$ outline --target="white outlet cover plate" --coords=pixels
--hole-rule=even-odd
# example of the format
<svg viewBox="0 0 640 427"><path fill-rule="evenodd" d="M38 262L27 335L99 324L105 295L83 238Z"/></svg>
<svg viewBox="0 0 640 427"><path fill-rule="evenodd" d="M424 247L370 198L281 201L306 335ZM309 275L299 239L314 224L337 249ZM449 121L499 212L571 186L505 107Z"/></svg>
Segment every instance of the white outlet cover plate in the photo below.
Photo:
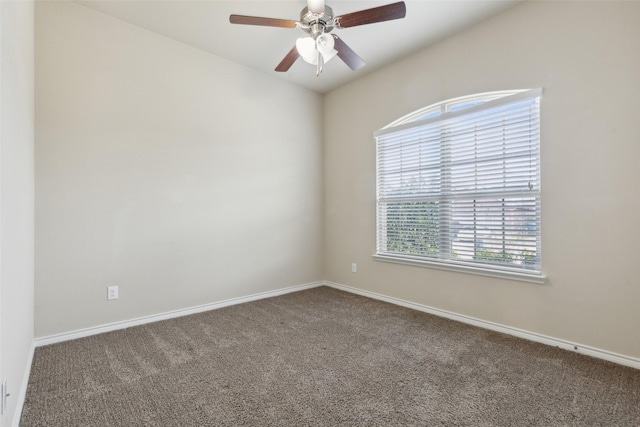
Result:
<svg viewBox="0 0 640 427"><path fill-rule="evenodd" d="M109 286L108 289L108 298L109 300L118 298L118 286Z"/></svg>

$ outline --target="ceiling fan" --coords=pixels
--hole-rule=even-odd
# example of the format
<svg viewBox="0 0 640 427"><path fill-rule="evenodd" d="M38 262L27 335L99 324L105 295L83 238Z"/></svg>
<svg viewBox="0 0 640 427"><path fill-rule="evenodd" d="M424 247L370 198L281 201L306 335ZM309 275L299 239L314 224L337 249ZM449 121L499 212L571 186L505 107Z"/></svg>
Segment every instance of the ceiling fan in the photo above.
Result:
<svg viewBox="0 0 640 427"><path fill-rule="evenodd" d="M406 7L404 1L355 12L335 17L333 10L325 4L325 0L307 0L307 6L301 10L300 21L230 14L230 23L238 24L277 27L284 28L300 28L310 36L298 38L295 45L275 68L276 72L286 72L298 58L302 57L304 61L316 66L316 75L319 76L322 71L324 64L336 55L345 62L348 67L355 71L365 65L364 61L335 34L328 34L335 28L340 29L380 22L404 18L406 14Z"/></svg>

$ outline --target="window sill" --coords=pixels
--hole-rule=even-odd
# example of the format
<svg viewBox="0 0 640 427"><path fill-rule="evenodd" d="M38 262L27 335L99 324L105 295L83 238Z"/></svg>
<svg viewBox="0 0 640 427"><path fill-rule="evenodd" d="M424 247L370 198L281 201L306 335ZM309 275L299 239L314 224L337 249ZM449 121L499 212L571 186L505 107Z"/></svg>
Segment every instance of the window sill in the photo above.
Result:
<svg viewBox="0 0 640 427"><path fill-rule="evenodd" d="M546 275L532 273L532 274L500 270L494 270L463 265L449 264L444 264L423 260L387 255L373 254L373 260L430 268L478 275L505 279L521 281L539 284L544 284L546 280Z"/></svg>

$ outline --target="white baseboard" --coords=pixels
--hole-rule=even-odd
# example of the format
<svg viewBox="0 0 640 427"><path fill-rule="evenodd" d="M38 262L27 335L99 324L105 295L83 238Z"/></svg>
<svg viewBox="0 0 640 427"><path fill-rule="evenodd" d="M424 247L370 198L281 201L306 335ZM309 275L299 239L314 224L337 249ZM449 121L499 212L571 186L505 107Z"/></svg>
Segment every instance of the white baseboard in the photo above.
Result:
<svg viewBox="0 0 640 427"><path fill-rule="evenodd" d="M234 305L277 296L322 286L326 286L416 310L457 321L536 342L576 352L622 365L640 369L640 359L615 353L600 349L512 327L463 315L408 301L328 281L321 281L226 300L134 319L127 320L34 339L34 346L37 347L89 336L163 320L189 315ZM32 347L26 378L20 398L20 409L26 394L26 390L33 352Z"/></svg>
<svg viewBox="0 0 640 427"><path fill-rule="evenodd" d="M535 333L455 313L420 304L410 302L400 299L332 282L325 281L324 285L337 289L416 310L457 321L536 342L572 351L633 368L640 369L640 359L611 352L604 350Z"/></svg>
<svg viewBox="0 0 640 427"><path fill-rule="evenodd" d="M199 313L234 305L277 296L313 288L323 286L325 282L314 282L250 295L201 305L143 317L91 327L73 331L37 338L34 345L38 347L61 342L126 328L168 319Z"/></svg>
<svg viewBox="0 0 640 427"><path fill-rule="evenodd" d="M35 340L33 340L30 347L27 362L23 376L21 387L17 399L17 403L14 414L12 424L11 422L12 427L19 427L19 425L26 396L27 390L35 349Z"/></svg>

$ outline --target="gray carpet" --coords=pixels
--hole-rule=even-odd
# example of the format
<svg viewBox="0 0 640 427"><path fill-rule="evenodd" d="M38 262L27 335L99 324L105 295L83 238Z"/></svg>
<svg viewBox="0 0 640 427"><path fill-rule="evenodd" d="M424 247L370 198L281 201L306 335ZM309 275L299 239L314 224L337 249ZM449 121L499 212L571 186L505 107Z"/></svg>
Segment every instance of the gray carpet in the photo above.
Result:
<svg viewBox="0 0 640 427"><path fill-rule="evenodd" d="M296 293L38 348L35 354L20 426L339 426L365 425L370 426L528 426L640 426L640 371L474 327L332 289L323 287Z"/></svg>

